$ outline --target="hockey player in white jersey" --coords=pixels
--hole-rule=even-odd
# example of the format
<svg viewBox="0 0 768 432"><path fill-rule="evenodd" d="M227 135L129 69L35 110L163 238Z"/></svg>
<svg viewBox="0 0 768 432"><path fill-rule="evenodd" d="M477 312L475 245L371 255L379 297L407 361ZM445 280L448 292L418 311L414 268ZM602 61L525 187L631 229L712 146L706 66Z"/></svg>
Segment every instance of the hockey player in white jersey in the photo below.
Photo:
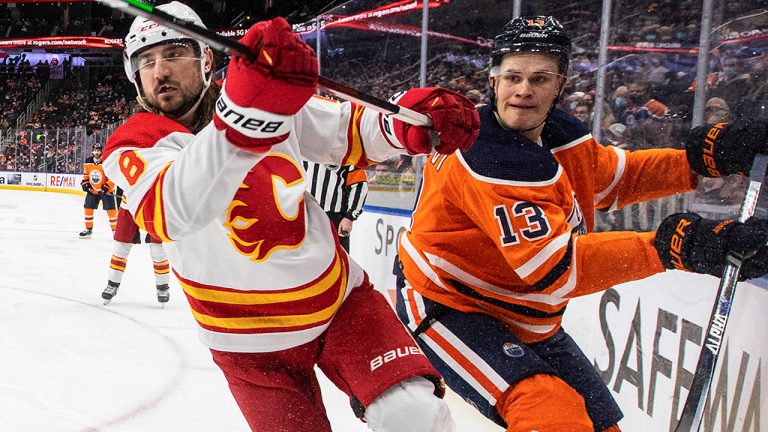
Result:
<svg viewBox="0 0 768 432"><path fill-rule="evenodd" d="M423 154L433 150L428 129L408 125L352 103L340 103L313 96L318 77L316 56L282 18L255 24L241 40L259 57L254 63L234 55L222 91L211 80L213 57L208 46L143 18L136 18L126 39L125 68L146 111L134 115L109 138L105 154L105 170L125 191L128 207L138 225L165 243L172 269L182 286L200 330L201 341L209 347L251 429L261 431L330 431L313 367L317 365L349 397L353 410L374 431L449 431L455 428L444 400L442 380L398 320L383 296L373 289L364 272L340 247L331 222L315 201L306 197L301 158L321 163L364 166L404 153ZM418 88L399 96L399 104L431 116L439 139L436 151L446 153L468 148L477 136L479 120L471 102L450 90ZM187 6L174 1L158 9L203 26L199 17Z"/></svg>

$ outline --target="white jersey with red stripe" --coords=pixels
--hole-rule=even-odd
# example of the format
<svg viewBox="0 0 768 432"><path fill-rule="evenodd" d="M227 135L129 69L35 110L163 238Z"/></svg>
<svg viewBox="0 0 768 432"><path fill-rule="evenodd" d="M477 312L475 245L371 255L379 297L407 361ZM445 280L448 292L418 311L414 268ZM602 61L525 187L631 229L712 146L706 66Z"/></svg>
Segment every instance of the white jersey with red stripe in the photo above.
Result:
<svg viewBox="0 0 768 432"><path fill-rule="evenodd" d="M293 125L286 139L262 153L236 146L228 140L224 130L217 130L211 123L195 136L174 120L153 113L140 113L133 116L110 137L105 150L105 170L125 192L128 208L138 225L164 242L174 272L181 283L200 328L202 341L212 349L237 352L271 352L298 346L314 339L322 333L350 291L364 280L364 272L338 245L331 223L322 209L306 192L302 159L323 163L364 166L405 152L391 136L386 136L381 115L354 104L314 97L293 118Z"/></svg>

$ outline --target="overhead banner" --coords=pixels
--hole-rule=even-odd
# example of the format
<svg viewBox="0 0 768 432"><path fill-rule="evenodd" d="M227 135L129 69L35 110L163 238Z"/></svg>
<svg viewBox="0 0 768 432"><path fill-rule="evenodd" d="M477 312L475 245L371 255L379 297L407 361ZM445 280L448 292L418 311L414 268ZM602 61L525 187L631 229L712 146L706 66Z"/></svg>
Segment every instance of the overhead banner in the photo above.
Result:
<svg viewBox="0 0 768 432"><path fill-rule="evenodd" d="M39 48L61 48L66 49L70 48L91 49L124 49L123 39L119 38L109 38L90 36L58 36L56 37L20 38L0 40L0 49ZM244 35L246 29L227 29L216 32L219 34L226 37L238 38Z"/></svg>
<svg viewBox="0 0 768 432"><path fill-rule="evenodd" d="M19 38L13 39L0 40L0 49L23 48L93 48L97 49L112 48L122 48L123 44L122 39L86 36L64 36L62 37Z"/></svg>

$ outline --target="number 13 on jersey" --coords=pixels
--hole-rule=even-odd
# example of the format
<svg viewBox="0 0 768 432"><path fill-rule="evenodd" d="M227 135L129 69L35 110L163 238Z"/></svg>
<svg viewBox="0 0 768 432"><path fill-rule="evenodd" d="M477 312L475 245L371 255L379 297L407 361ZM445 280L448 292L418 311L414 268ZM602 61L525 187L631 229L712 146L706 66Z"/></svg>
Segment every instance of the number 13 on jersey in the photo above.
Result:
<svg viewBox="0 0 768 432"><path fill-rule="evenodd" d="M515 203L508 207L505 205L499 205L494 207L493 212L501 230L500 241L502 246L510 246L520 243L520 236L529 241L534 241L548 236L551 232L551 227L544 213L540 207L528 202L522 201ZM518 218L523 217L525 221L525 227L515 231L510 216L510 211L513 218Z"/></svg>

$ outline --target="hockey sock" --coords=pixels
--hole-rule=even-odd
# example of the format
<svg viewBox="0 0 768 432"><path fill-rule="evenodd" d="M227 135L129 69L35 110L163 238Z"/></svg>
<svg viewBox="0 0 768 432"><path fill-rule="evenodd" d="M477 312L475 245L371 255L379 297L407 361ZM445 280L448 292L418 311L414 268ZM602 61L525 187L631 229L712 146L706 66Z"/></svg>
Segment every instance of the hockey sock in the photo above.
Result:
<svg viewBox="0 0 768 432"><path fill-rule="evenodd" d="M153 262L154 272L157 285L167 285L169 282L169 263L167 259L167 255L164 250L161 244L151 243L149 246Z"/></svg>
<svg viewBox="0 0 768 432"><path fill-rule="evenodd" d="M133 245L130 243L125 243L116 241L114 245L113 252L110 263L108 274L108 279L113 282L120 283L127 265L127 258Z"/></svg>
<svg viewBox="0 0 768 432"><path fill-rule="evenodd" d="M117 220L117 210L113 209L111 210L107 210L109 221L112 232L114 232L116 228Z"/></svg>
<svg viewBox="0 0 768 432"><path fill-rule="evenodd" d="M91 229L93 228L94 214L94 209L89 208L85 208L84 211L85 228L87 229Z"/></svg>

